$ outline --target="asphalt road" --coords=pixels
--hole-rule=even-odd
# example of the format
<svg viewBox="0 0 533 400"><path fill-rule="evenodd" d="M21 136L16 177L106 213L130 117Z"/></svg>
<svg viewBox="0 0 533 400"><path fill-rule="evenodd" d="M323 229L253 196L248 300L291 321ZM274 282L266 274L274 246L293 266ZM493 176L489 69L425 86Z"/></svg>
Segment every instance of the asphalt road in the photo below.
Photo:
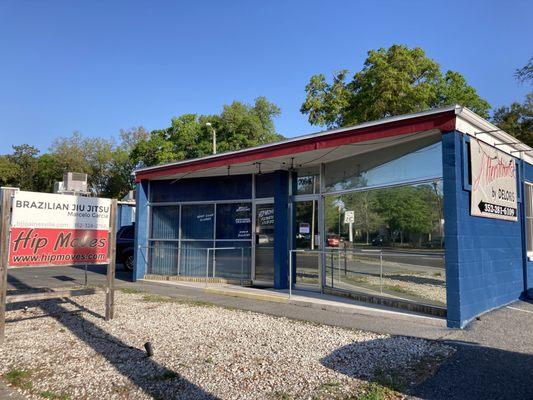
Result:
<svg viewBox="0 0 533 400"><path fill-rule="evenodd" d="M421 273L431 275L435 273L443 273L445 268L442 256L427 254L429 255L422 255L399 253L384 253L383 260L383 273L388 275L401 273L407 271L411 273ZM375 275L380 273L380 259L378 253L362 252L356 252L352 258L349 254L346 261L346 271L353 273L359 273ZM316 271L318 274L318 259L319 255L316 253L297 253L295 266L296 271ZM326 254L326 265L327 269L331 269L332 264L335 270L339 268L344 272L344 255L340 259L335 255Z"/></svg>

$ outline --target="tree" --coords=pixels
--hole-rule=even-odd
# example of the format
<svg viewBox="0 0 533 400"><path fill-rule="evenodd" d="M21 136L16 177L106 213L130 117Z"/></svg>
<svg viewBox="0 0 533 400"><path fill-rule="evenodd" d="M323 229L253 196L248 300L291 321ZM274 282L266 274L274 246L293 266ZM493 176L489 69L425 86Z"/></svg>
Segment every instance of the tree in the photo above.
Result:
<svg viewBox="0 0 533 400"><path fill-rule="evenodd" d="M134 128L128 131L121 131L122 142L118 145L112 140L101 138L90 138L84 137L79 132L75 132L70 136L56 139L50 149L50 154L63 162L62 168L63 172L71 171L84 173L88 174L88 183L91 191L95 196L116 197L121 198L133 187L131 175L135 166L129 156L131 147L137 145L137 140L143 140L143 129Z"/></svg>
<svg viewBox="0 0 533 400"><path fill-rule="evenodd" d="M18 187L18 180L21 175L20 166L10 160L8 156L2 155L0 158L0 186Z"/></svg>
<svg viewBox="0 0 533 400"><path fill-rule="evenodd" d="M493 122L501 129L510 134L531 147L533 147L533 91L526 96L524 103L514 102L508 107L504 106L500 107L494 111Z"/></svg>
<svg viewBox="0 0 533 400"><path fill-rule="evenodd" d="M377 192L377 197L378 203L377 210L387 223L389 228L393 234L394 239L397 233L400 237L400 243L403 244L403 240L406 233L412 233L416 234L425 233L430 233L433 227L432 214L429 206L417 188L413 186L403 186L396 188L384 189Z"/></svg>
<svg viewBox="0 0 533 400"><path fill-rule="evenodd" d="M348 196L349 200L349 204L347 204L347 208L354 211L354 225L359 228L364 232L366 245L370 243L370 236L371 232L378 230L383 221L379 214L375 210L377 205L377 201L376 197L377 191L368 190L354 193L353 195Z"/></svg>
<svg viewBox="0 0 533 400"><path fill-rule="evenodd" d="M505 106L500 107L494 111L492 121L500 128L531 147L533 147L533 91L527 94L523 103L517 102L513 102L509 107ZM524 83L533 82L533 57L527 65L517 70L515 76L519 82Z"/></svg>
<svg viewBox="0 0 533 400"><path fill-rule="evenodd" d="M482 116L488 117L489 104L479 96L473 87L469 86L463 76L457 72L449 71L443 74L435 61L427 57L424 51L419 47L411 49L402 45L393 45L388 49L369 50L363 69L355 74L351 81L347 82L348 70L342 70L334 73L332 84L328 83L324 74L314 75L305 89L306 99L301 107L301 112L308 115L310 124L331 127L345 126L395 115L410 113L457 103L467 106Z"/></svg>
<svg viewBox="0 0 533 400"><path fill-rule="evenodd" d="M184 114L171 120L171 126L165 129L155 130L150 133L149 137L140 139L131 152L131 157L134 163L139 166L148 166L204 156L212 153L212 129L215 129L217 138L217 150L220 152L236 150L274 141L282 138L275 130L273 119L280 114L279 108L262 97L258 97L252 106L236 101L224 106L220 115L211 115ZM205 124L210 122L211 128Z"/></svg>
<svg viewBox="0 0 533 400"><path fill-rule="evenodd" d="M67 169L63 160L55 154L45 153L40 156L37 161L37 172L35 178L35 186L34 190L40 192L52 192L54 187L54 182L61 181L64 173Z"/></svg>
<svg viewBox="0 0 533 400"><path fill-rule="evenodd" d="M530 59L526 65L515 72L515 76L518 81L522 83L529 82L533 81L533 58L530 58Z"/></svg>
<svg viewBox="0 0 533 400"><path fill-rule="evenodd" d="M14 152L6 157L12 163L18 166L15 178L16 186L23 190L28 190L30 191L35 190L35 179L37 171L38 158L39 150L33 146L26 144L12 146Z"/></svg>

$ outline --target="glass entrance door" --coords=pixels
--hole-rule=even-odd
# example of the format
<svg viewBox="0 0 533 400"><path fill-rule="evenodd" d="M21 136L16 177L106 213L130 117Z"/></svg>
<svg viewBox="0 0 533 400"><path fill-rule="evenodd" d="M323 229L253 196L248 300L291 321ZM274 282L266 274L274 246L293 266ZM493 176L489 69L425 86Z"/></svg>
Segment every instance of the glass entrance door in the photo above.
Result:
<svg viewBox="0 0 533 400"><path fill-rule="evenodd" d="M260 282L273 283L274 279L274 223L275 219L274 210L274 204L269 203L267 204L256 204L255 245L255 280Z"/></svg>
<svg viewBox="0 0 533 400"><path fill-rule="evenodd" d="M303 252L296 252L294 260L295 270L295 284L300 285L311 285L315 286L319 284L319 277L320 253L315 251L320 249L320 243L318 225L318 200L310 200L306 201L298 201L294 203L295 214L294 248Z"/></svg>

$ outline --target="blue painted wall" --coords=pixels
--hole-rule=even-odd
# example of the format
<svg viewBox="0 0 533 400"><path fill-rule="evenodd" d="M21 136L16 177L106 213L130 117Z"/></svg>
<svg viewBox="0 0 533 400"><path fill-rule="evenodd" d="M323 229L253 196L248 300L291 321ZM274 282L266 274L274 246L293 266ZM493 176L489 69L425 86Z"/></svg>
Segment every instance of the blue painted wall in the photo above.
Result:
<svg viewBox="0 0 533 400"><path fill-rule="evenodd" d="M124 204L119 204L117 208L117 230L124 226L132 225L132 223L136 221L134 221L134 213L133 211L135 206Z"/></svg>
<svg viewBox="0 0 533 400"><path fill-rule="evenodd" d="M444 211L445 217L448 327L462 327L477 315L517 299L524 293L524 252L522 238L522 223L470 216L470 191L463 188L463 164L469 161L463 159L463 142L461 132L449 132L443 134ZM520 206L518 212L519 219L524 217Z"/></svg>
<svg viewBox="0 0 533 400"><path fill-rule="evenodd" d="M289 195L289 172L280 170L274 173L274 213L275 217L274 226L274 287L278 289L284 289L288 288L288 248L289 228L288 217Z"/></svg>
<svg viewBox="0 0 533 400"><path fill-rule="evenodd" d="M136 203L137 207L136 211L135 232L135 257L134 261L133 280L142 279L146 273L147 269L147 258L148 232L148 181L142 181L136 185Z"/></svg>
<svg viewBox="0 0 533 400"><path fill-rule="evenodd" d="M524 262L525 270L525 280L526 294L528 298L533 298L533 261L528 260L525 253L525 264ZM533 184L533 166L523 162L523 174L526 181Z"/></svg>

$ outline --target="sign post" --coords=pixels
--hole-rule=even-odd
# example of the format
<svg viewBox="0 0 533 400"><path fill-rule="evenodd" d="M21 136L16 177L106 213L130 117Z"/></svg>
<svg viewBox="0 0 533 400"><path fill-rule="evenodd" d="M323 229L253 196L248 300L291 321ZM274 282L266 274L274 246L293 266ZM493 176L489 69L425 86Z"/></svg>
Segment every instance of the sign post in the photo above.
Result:
<svg viewBox="0 0 533 400"><path fill-rule="evenodd" d="M114 318L114 281L115 273L116 251L116 222L117 200L115 199L111 201L110 218L109 243L109 263L107 269L107 279L106 302L106 312L105 316L106 322Z"/></svg>
<svg viewBox="0 0 533 400"><path fill-rule="evenodd" d="M6 189L2 188L0 191L0 217L1 215L0 224L0 345L3 344L5 336L5 318L7 291L7 270L9 246L9 228L10 222L11 202L14 189Z"/></svg>

